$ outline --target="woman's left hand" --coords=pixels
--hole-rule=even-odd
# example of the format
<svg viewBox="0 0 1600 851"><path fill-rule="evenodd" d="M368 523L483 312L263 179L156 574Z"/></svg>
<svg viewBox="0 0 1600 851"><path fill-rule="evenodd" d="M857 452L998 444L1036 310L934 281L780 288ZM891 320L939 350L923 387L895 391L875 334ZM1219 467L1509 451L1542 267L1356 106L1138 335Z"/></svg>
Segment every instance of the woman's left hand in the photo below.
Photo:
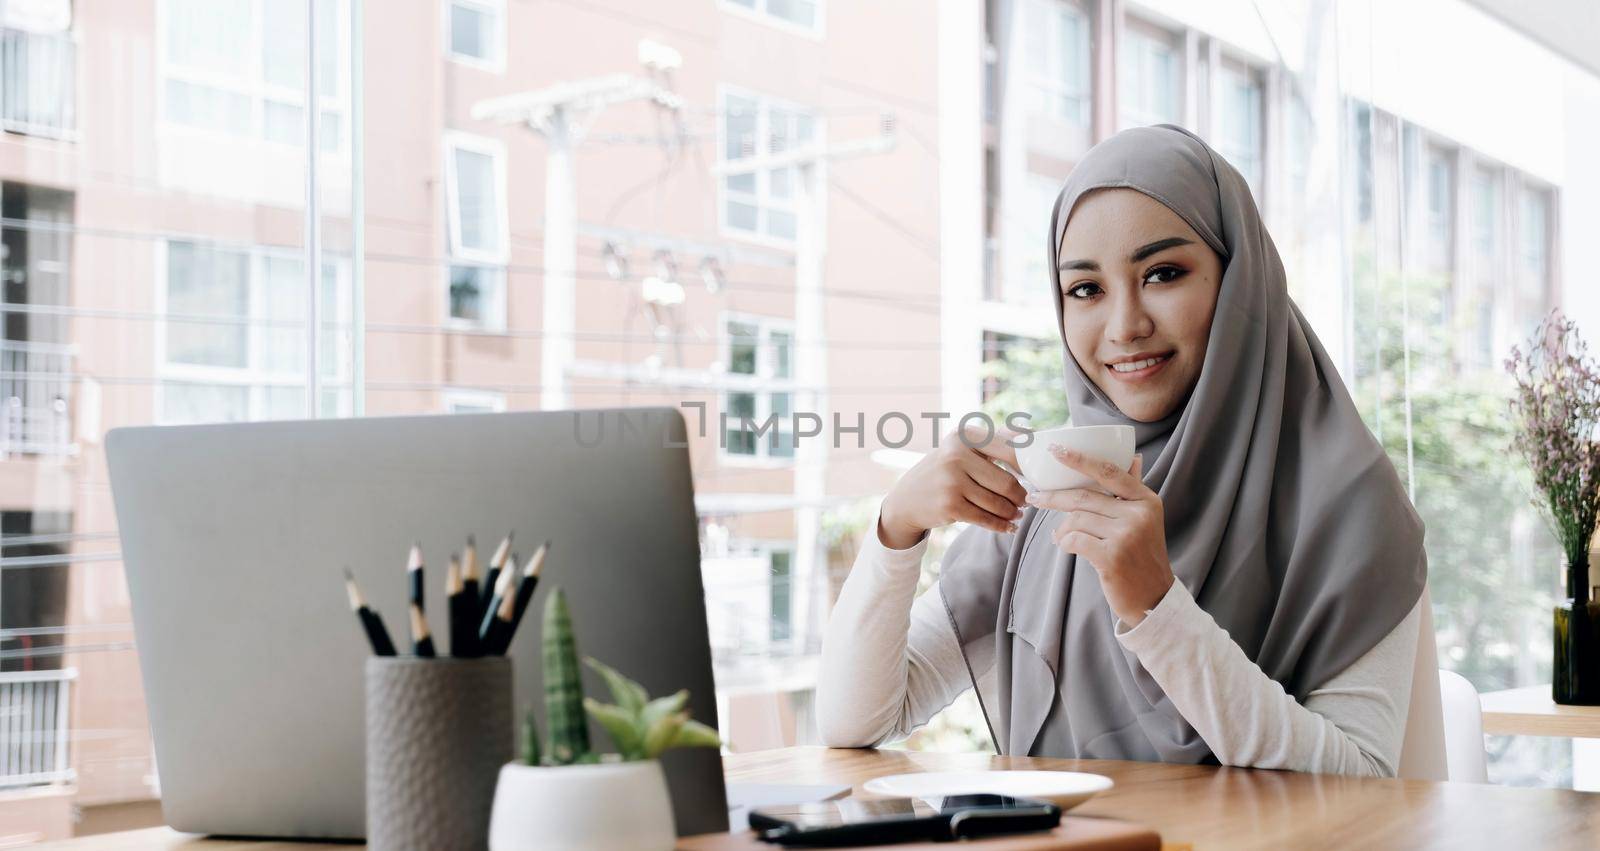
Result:
<svg viewBox="0 0 1600 851"><path fill-rule="evenodd" d="M1163 506L1159 495L1144 484L1141 477L1142 458L1137 454L1129 471L1120 470L1114 464L1085 457L1080 453L1052 444L1051 453L1061 463L1096 480L1110 495L1086 488L1033 492L1026 499L1033 506L1062 512L1064 517L1053 533L1054 542L1065 551L1088 558L1098 572L1104 593L1115 615L1130 627L1137 625L1157 605L1175 581L1166 549Z"/></svg>

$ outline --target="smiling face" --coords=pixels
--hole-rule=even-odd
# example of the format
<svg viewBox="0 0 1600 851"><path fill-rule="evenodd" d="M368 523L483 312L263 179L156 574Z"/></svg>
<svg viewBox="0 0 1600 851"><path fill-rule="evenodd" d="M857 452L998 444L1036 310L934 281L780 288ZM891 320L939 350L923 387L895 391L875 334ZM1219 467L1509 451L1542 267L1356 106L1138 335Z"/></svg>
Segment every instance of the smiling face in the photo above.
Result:
<svg viewBox="0 0 1600 851"><path fill-rule="evenodd" d="M1059 250L1063 332L1070 351L1082 369L1125 415L1143 423L1161 420L1184 403L1199 379L1223 271L1222 259L1172 210L1142 192L1124 188L1094 190L1080 197L1072 211ZM1114 365L1143 367L1132 371L1118 370Z"/></svg>

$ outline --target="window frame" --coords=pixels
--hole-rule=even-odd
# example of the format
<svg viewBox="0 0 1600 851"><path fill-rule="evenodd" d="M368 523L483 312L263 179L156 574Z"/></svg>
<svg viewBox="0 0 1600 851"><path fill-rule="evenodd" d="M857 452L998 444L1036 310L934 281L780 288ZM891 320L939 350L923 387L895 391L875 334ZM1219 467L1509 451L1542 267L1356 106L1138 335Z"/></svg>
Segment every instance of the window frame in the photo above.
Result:
<svg viewBox="0 0 1600 851"><path fill-rule="evenodd" d="M1178 35L1167 28L1129 14L1125 19L1117 63L1118 86L1117 123L1119 129L1162 123L1182 124L1185 106L1185 75L1189 73ZM1126 62L1143 60L1147 52L1134 53L1133 48L1135 40L1164 46L1172 60L1172 89L1175 100L1174 115L1159 117L1142 109L1131 109L1127 93L1134 90ZM1130 116L1136 117L1140 123L1130 122Z"/></svg>
<svg viewBox="0 0 1600 851"><path fill-rule="evenodd" d="M753 169L735 173L725 172L715 177L719 236L782 249L793 249L796 238L772 235L765 227L770 209L795 215L797 233L800 226L795 200L792 196L786 203L780 198L775 204L770 190L771 170ZM770 114L773 108L808 117L811 123L810 144L826 139L825 122L813 109L792 101L733 85L719 84L717 88L718 120L716 124L717 164L725 168L739 161L726 159L727 141L728 102L732 97L755 101L757 105L756 139L770 138ZM728 207L730 196L743 203L751 203L756 209L757 220L755 230L746 230L729 224ZM729 178L745 174L755 176L756 188L753 194L738 192L730 193L727 187ZM790 166L795 194L799 192L799 166ZM759 150L751 158L764 154Z"/></svg>
<svg viewBox="0 0 1600 851"><path fill-rule="evenodd" d="M245 418L241 420L208 420L204 422L248 422L269 420L266 390L273 388L292 388L306 391L305 364L294 370L265 369L266 335L265 267L269 258L304 261L304 253L299 249L283 246L218 243L201 234L191 239L166 237L153 241L153 307L159 319L155 324L152 345L155 369L151 423L164 425L185 422L167 418L165 404L168 383L242 387L246 392ZM169 361L168 355L170 266L170 245L182 242L215 251L242 254L246 257L247 314L241 323L245 333L245 367L195 364ZM335 368L331 374L324 371L318 376L318 392L339 391L341 395L333 415L346 415L351 407L349 391L353 390L352 352L348 346L335 345ZM353 294L352 270L348 260L324 257L322 262L333 270L336 317L320 316L320 322L341 328L350 326ZM318 399L318 409L321 416L322 402Z"/></svg>
<svg viewBox="0 0 1600 851"><path fill-rule="evenodd" d="M779 439L792 431L778 427L755 440L755 454L734 453L727 445L721 415L730 412L729 393L747 393L755 396L755 412L752 418L756 424L764 423L771 414L771 398L776 393L788 394L790 398L790 415L795 413L793 405L798 395L795 380L795 322L790 318L727 310L717 313L718 359L724 366L718 392L718 418L715 423L718 462L723 465L771 468L792 467L795 461L795 455L783 456L771 454L769 443L777 435ZM756 373L749 375L731 372L731 353L734 338L728 331L729 323L755 324L758 329L756 348ZM774 353L770 338L774 332L789 334L790 374L786 379L775 376Z"/></svg>
<svg viewBox="0 0 1600 851"><path fill-rule="evenodd" d="M303 154L305 123L309 116L303 87L284 86L267 81L261 64L265 35L265 7L276 0L247 0L251 17L248 37L249 73L239 76L174 63L169 57L168 23L173 14L173 0L157 0L155 11L155 52L156 74L154 124L158 131L218 139L234 145L242 140L290 153ZM174 81L243 96L249 101L250 127L242 133L182 123L169 118L168 83ZM335 67L338 71L334 94L317 94L317 112L334 114L341 120L337 146L329 149L318 140L317 149L321 158L348 161L351 155L351 76L347 35L352 25L350 0L335 0ZM266 101L293 105L302 110L301 137L291 144L266 136Z"/></svg>
<svg viewBox="0 0 1600 851"><path fill-rule="evenodd" d="M509 239L509 216L506 144L501 140L452 129L445 129L441 143L444 174L446 257L442 278L443 325L449 328L495 332L504 331L508 325L509 301L508 267L510 258ZM459 150L486 155L492 160L496 195L495 204L497 250L471 249L460 244L461 216L458 173L455 154ZM459 265L489 269L497 279L496 292L489 296L490 305L485 319L473 320L454 316L451 311L450 292L453 269Z"/></svg>
<svg viewBox="0 0 1600 851"><path fill-rule="evenodd" d="M507 402L505 393L469 388L445 388L442 395L442 409L446 414L477 413L498 413L507 411ZM459 403L475 408L487 408L487 411L459 411L452 408Z"/></svg>
<svg viewBox="0 0 1600 851"><path fill-rule="evenodd" d="M1254 138L1254 173L1247 172L1235 161L1237 149L1231 144L1233 140L1223 127L1221 102L1217 104L1213 122L1217 138L1215 147L1246 179L1259 204L1263 202L1267 175L1268 102L1266 80L1261 70L1249 62L1224 53L1217 67L1210 70L1216 75L1218 84L1213 91L1236 86L1241 80L1254 94L1255 117ZM1181 110L1182 85L1179 89ZM1224 98L1231 93L1223 91Z"/></svg>
<svg viewBox="0 0 1600 851"><path fill-rule="evenodd" d="M826 0L810 0L814 5L816 13L813 25L808 27L766 11L768 0L752 0L754 8L745 6L730 0L718 0L718 7L723 11L745 19L766 25L817 41L822 41L826 31Z"/></svg>
<svg viewBox="0 0 1600 851"><path fill-rule="evenodd" d="M448 61L496 74L503 74L506 69L508 35L507 6L504 0L441 0L442 23L441 27L443 55ZM453 28L452 11L457 6L473 7L492 15L494 23L490 41L491 57L483 58L455 52L453 45Z"/></svg>
<svg viewBox="0 0 1600 851"><path fill-rule="evenodd" d="M1043 309L1051 306L1053 295L1049 291L1050 273L1047 256L1035 246L1049 244L1048 231L1051 213L1047 210L1042 217L1038 217L1033 203L1048 194L1050 199L1048 205L1052 207L1062 186L1060 179L1028 171L1021 182L1022 194L1028 203L1024 221L1036 221L1040 224L1024 238L1027 244L1015 246L1021 258L1018 267L1020 281L1013 282L1018 286L1009 286L1003 281L1000 302L1019 309ZM1039 281L1032 280L1029 272L1041 272ZM1022 295L1031 291L1039 294L1031 297Z"/></svg>
<svg viewBox="0 0 1600 851"><path fill-rule="evenodd" d="M1033 110L1033 114L1079 127L1090 128L1093 122L1095 83L1093 17L1074 0L1027 0L1022 12L1026 15L1035 10L1046 17L1045 25L1050 29L1045 41L1047 54L1044 65L1064 64L1058 53L1051 53L1051 46L1056 43L1051 37L1060 34L1055 31L1061 18L1070 16L1078 18L1083 27L1081 45L1084 50L1083 87L1081 92L1074 92L1065 81L1052 77L1048 67L1041 73L1032 67L1027 44L1021 46L1023 81L1030 89L1030 93L1041 93L1047 98L1053 100L1065 97L1076 97L1082 100L1081 116L1069 118L1052 108L1044 111Z"/></svg>

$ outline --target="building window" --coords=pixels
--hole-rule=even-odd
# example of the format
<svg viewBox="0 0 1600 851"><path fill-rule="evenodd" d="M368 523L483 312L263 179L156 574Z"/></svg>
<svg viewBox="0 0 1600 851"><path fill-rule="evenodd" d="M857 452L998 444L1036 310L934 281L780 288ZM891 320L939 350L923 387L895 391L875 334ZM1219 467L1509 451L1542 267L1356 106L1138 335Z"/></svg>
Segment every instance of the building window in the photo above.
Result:
<svg viewBox="0 0 1600 851"><path fill-rule="evenodd" d="M1524 188L1519 192L1517 253L1518 271L1516 289L1518 310L1517 323L1519 339L1525 339L1532 333L1547 308L1549 226L1549 202L1547 193L1539 189Z"/></svg>
<svg viewBox="0 0 1600 851"><path fill-rule="evenodd" d="M306 15L302 4L264 0L163 0L163 69L162 116L167 123L238 137L251 137L286 146L303 146L305 137L307 46ZM342 98L348 62L343 61L341 22L345 19L346 3L326 0L318 4L318 69L321 149L325 152L343 151L346 138Z"/></svg>
<svg viewBox="0 0 1600 851"><path fill-rule="evenodd" d="M789 322L767 318L740 316L724 318L726 372L731 388L722 393L722 411L726 416L723 452L725 456L776 459L790 459L794 454L792 426L793 332Z"/></svg>
<svg viewBox="0 0 1600 851"><path fill-rule="evenodd" d="M1246 179L1257 199L1261 196L1263 132L1262 115L1262 87L1254 72L1246 66L1225 62L1220 73L1218 123L1218 150Z"/></svg>
<svg viewBox="0 0 1600 851"><path fill-rule="evenodd" d="M464 413L494 413L506 411L505 394L487 391L460 389L451 389L444 392L444 412L453 414Z"/></svg>
<svg viewBox="0 0 1600 851"><path fill-rule="evenodd" d="M761 18L799 27L812 32L821 32L822 0L723 0L723 7L750 13Z"/></svg>
<svg viewBox="0 0 1600 851"><path fill-rule="evenodd" d="M760 96L726 93L722 96L721 149L723 162L778 153L813 142L815 136L815 123L811 115L797 107ZM730 231L788 241L794 239L797 227L795 205L800 168L789 166L724 174L721 188L723 226Z"/></svg>
<svg viewBox="0 0 1600 851"><path fill-rule="evenodd" d="M505 9L503 0L448 0L446 7L447 56L453 60L495 71L503 71L505 50Z"/></svg>
<svg viewBox="0 0 1600 851"><path fill-rule="evenodd" d="M1449 152L1430 146L1426 154L1426 206L1427 255L1434 268L1447 270L1452 266L1453 244L1454 196L1454 169Z"/></svg>
<svg viewBox="0 0 1600 851"><path fill-rule="evenodd" d="M302 255L285 250L221 248L188 241L167 241L161 250L166 282L160 293L165 315L160 361L160 420L166 423L183 423L294 418L306 417L305 267ZM324 414L342 414L344 395L341 385L349 380L349 348L342 333L323 333L319 340L319 372L325 382L318 408ZM348 327L348 281L337 263L323 264L320 319L336 328Z"/></svg>
<svg viewBox="0 0 1600 851"><path fill-rule="evenodd" d="M1026 307L1050 306L1052 297L1050 292L1051 278L1048 267L1049 226L1061 185L1060 181L1039 175L1028 174L1025 184L1027 207L1023 212L1023 219L1028 225L1016 250L1022 255L1021 280L1008 283L1003 292L1005 302Z"/></svg>
<svg viewBox="0 0 1600 851"><path fill-rule="evenodd" d="M1374 197L1373 176L1373 115L1371 107L1364 103L1351 101L1350 106L1353 129L1351 137L1352 154L1355 182L1355 213L1358 222L1364 224L1372 221Z"/></svg>
<svg viewBox="0 0 1600 851"><path fill-rule="evenodd" d="M450 261L447 280L447 315L453 325L502 331L506 326L506 265L509 256L504 147L497 141L451 132L445 138L445 172Z"/></svg>
<svg viewBox="0 0 1600 851"><path fill-rule="evenodd" d="M1091 82L1090 59L1090 26L1087 14L1065 0L1029 0L1024 10L1025 18L1023 35L1026 77L1034 113L1086 127L1090 124Z"/></svg>
<svg viewBox="0 0 1600 851"><path fill-rule="evenodd" d="M1124 128L1163 123L1179 123L1181 119L1181 59L1174 47L1172 37L1163 31L1130 19L1125 30L1120 71L1122 78L1119 86L1121 123Z"/></svg>
<svg viewBox="0 0 1600 851"><path fill-rule="evenodd" d="M793 634L792 624L793 605L792 552L784 549L770 549L768 553L770 600L770 640L775 643L788 642Z"/></svg>
<svg viewBox="0 0 1600 851"><path fill-rule="evenodd" d="M1488 276L1492 271L1498 243L1498 214L1500 205L1497 173L1479 168L1474 175L1472 186L1472 244L1474 253L1480 261L1483 273Z"/></svg>

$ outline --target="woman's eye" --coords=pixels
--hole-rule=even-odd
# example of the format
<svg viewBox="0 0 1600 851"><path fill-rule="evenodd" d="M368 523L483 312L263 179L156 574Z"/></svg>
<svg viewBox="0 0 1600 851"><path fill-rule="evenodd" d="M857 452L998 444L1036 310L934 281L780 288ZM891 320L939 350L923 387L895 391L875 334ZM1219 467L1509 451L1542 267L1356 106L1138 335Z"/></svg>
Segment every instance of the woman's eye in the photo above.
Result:
<svg viewBox="0 0 1600 851"><path fill-rule="evenodd" d="M1146 275L1146 281L1149 282L1154 278L1159 278L1156 282L1167 282L1175 279L1183 274L1183 270L1177 267L1171 266L1163 266L1152 270Z"/></svg>
<svg viewBox="0 0 1600 851"><path fill-rule="evenodd" d="M1088 298L1092 293L1084 295L1078 295L1079 291L1085 288L1092 288L1097 289L1096 285L1089 283L1081 283L1073 286L1067 290L1067 294L1070 298L1079 299Z"/></svg>

